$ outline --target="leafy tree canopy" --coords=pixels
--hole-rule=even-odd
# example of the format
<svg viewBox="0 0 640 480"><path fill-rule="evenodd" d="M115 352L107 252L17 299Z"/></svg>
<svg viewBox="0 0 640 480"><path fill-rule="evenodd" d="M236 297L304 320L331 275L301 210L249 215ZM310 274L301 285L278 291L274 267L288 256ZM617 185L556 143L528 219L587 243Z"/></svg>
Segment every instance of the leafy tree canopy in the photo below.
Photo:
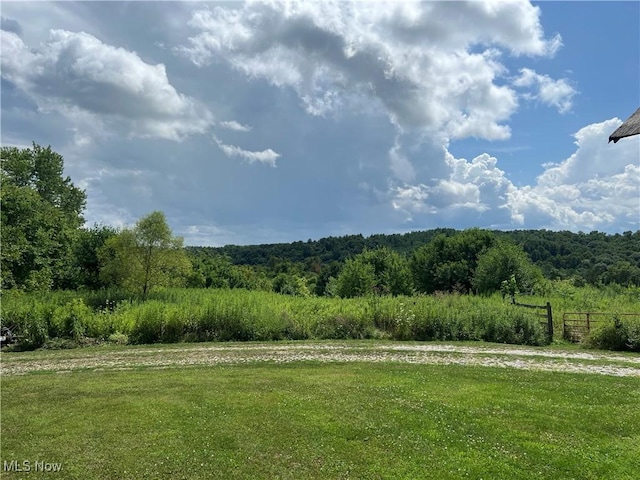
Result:
<svg viewBox="0 0 640 480"><path fill-rule="evenodd" d="M502 241L480 254L473 278L473 285L476 291L480 293L489 294L502 289L505 281L509 286L505 293L512 295L517 292L530 293L538 281L542 280L543 276L539 268L534 266L521 247L506 241Z"/></svg>
<svg viewBox="0 0 640 480"><path fill-rule="evenodd" d="M414 252L410 263L416 289L425 293L432 293L436 291L456 291L467 292L472 290L472 283L479 257L482 253L496 244L497 240L495 234L489 231L477 229L469 229L451 236L439 235L430 242Z"/></svg>
<svg viewBox="0 0 640 480"><path fill-rule="evenodd" d="M49 289L62 287L73 262L73 243L79 229L84 222L81 214L85 206L86 196L84 191L74 186L69 177L63 177L64 162L62 156L52 150L50 146L45 148L34 143L32 148L19 149L14 147L1 147L0 190L1 219L0 240L2 246L0 259L2 275L1 288Z"/></svg>
<svg viewBox="0 0 640 480"><path fill-rule="evenodd" d="M411 273L409 269L408 263L404 257L388 248L382 247L372 250L366 250L362 253L347 261L342 271L337 278L337 294L342 297L362 296L369 293L399 295L408 295L412 293Z"/></svg>
<svg viewBox="0 0 640 480"><path fill-rule="evenodd" d="M101 266L100 276L105 283L116 286L121 286L138 293L145 299L151 289L158 286L184 286L192 273L192 266L183 248L183 238L174 237L163 213L156 211L139 220L133 229L124 229L106 241L98 254Z"/></svg>

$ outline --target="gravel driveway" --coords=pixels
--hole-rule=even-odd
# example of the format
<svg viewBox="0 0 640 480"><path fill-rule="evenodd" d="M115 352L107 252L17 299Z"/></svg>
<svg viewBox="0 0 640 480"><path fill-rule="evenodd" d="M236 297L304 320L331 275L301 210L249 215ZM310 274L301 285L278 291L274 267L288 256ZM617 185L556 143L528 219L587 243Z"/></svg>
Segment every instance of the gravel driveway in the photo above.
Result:
<svg viewBox="0 0 640 480"><path fill-rule="evenodd" d="M129 347L115 350L97 347L71 350L27 352L5 352L0 355L0 374L4 376L25 374L44 371L62 373L80 370L118 370L138 368L168 368L178 366L236 364L267 362L273 363L308 362L384 362L450 365L476 365L490 367L640 377L640 355L611 353L599 351L590 352L489 344L475 346L459 345L345 341L346 342L298 343L271 343L195 344L154 347Z"/></svg>

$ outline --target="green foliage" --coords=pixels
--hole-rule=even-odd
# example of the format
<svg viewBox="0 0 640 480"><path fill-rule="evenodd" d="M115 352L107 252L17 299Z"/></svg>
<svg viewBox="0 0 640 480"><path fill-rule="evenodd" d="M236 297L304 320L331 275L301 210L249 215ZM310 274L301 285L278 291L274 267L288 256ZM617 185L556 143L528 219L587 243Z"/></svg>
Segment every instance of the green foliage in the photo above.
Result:
<svg viewBox="0 0 640 480"><path fill-rule="evenodd" d="M374 266L364 261L362 257L348 258L343 267L341 272L336 280L335 292L339 297L348 298L362 296L374 293L374 289L376 284L376 280Z"/></svg>
<svg viewBox="0 0 640 480"><path fill-rule="evenodd" d="M307 297L311 294L304 277L283 273L279 273L273 280L273 290L278 293L292 295Z"/></svg>
<svg viewBox="0 0 640 480"><path fill-rule="evenodd" d="M0 241L2 248L0 252L1 289L22 288L29 290L45 290L62 286L73 261L73 245L76 234L83 221L81 214L84 208L86 199L84 191L73 186L69 177L63 178L63 157L52 151L50 147L44 148L34 143L32 148L20 149L12 147L1 147L0 198L1 218Z"/></svg>
<svg viewBox="0 0 640 480"><path fill-rule="evenodd" d="M133 292L139 292L143 299L146 299L149 293L154 287L163 286L184 286L192 273L191 264L182 247L183 238L173 237L171 231L162 212L156 211L139 220L133 230L125 229L108 239L99 251L98 255L102 266L100 274L103 281L109 285L121 286Z"/></svg>
<svg viewBox="0 0 640 480"><path fill-rule="evenodd" d="M91 325L93 313L91 309L85 305L82 299L77 298L62 306L55 308L49 326L49 338L62 337L67 337L77 341L85 335L88 326Z"/></svg>
<svg viewBox="0 0 640 480"><path fill-rule="evenodd" d="M504 232L498 231L488 232L496 237L517 245L521 245L533 263L540 268L547 279L572 279L578 284L605 285L616 283L624 285L637 285L640 280L640 231L610 235L598 232L585 233L559 232L544 230L522 230ZM227 255L233 265L246 265L269 271L271 276L281 272L274 269L286 264L293 265L301 274L300 267L318 275L315 294L323 296L330 277L337 277L337 272L328 273L325 269L334 262L340 264L348 258L369 250L384 246L403 255L410 255L439 236L448 237L457 236L460 232L450 229L435 229L402 234L362 236L327 237L316 241L294 242L287 244L213 247L189 247L190 251L205 255ZM473 273L463 256L459 256L460 264L441 265L438 276L448 280L447 284L454 282L454 289L464 290L472 285L455 284L456 278L468 274L471 279ZM443 287L429 287L435 290Z"/></svg>
<svg viewBox="0 0 640 480"><path fill-rule="evenodd" d="M342 266L338 261L333 261L322 266L319 273L315 284L314 293L319 296L327 295L328 296L336 296L335 287L335 280L339 274Z"/></svg>
<svg viewBox="0 0 640 480"><path fill-rule="evenodd" d="M322 297L304 297L238 289L203 290L185 289L155 289L146 300L123 300L114 306L109 300L101 299L93 292L57 292L46 296L33 294L7 297L3 302L3 325L15 325L17 333L29 332L31 348L36 348L52 337L80 340L90 337L103 342L116 333L127 335L129 343L153 343L157 342L308 339L377 338L416 340L478 340L530 344L542 344L547 342L536 315L515 308L496 296L491 298L454 295L408 297L375 296L349 299ZM114 291L104 295L116 296Z"/></svg>
<svg viewBox="0 0 640 480"><path fill-rule="evenodd" d="M129 343L129 339L128 335L118 332L116 332L108 336L108 341L111 343L118 345L125 345Z"/></svg>
<svg viewBox="0 0 640 480"><path fill-rule="evenodd" d="M385 247L381 247L373 250L366 250L352 259L348 259L336 280L336 295L347 298L375 293L379 295L409 295L413 291L410 272L406 259L397 253Z"/></svg>
<svg viewBox="0 0 640 480"><path fill-rule="evenodd" d="M635 318L630 317L614 316L613 321L603 322L591 331L584 341L590 347L611 350L626 350L640 352L640 314Z"/></svg>
<svg viewBox="0 0 640 480"><path fill-rule="evenodd" d="M633 285L640 286L640 267L633 265L628 260L619 260L602 272L600 279L604 284L610 284L614 283L623 286L631 286Z"/></svg>
<svg viewBox="0 0 640 480"><path fill-rule="evenodd" d="M351 298L282 295L273 292L238 289L194 289L156 288L150 292L146 300L129 296L122 290L34 292L26 293L14 290L2 292L2 323L24 339L22 348L39 348L49 339L66 338L86 343L89 337L98 342L108 341L110 335L117 333L127 335L130 343L250 340L255 341L336 338L383 338L403 340L437 340L446 341L477 340L535 345L547 343L545 322L539 315L540 311L513 306L498 293L488 296L449 294L402 296L367 296ZM523 303L543 305L548 301L552 303L556 340L562 337L562 313L581 311L624 313L640 312L640 289L615 286L597 289L589 286L577 288L568 281L550 283L545 297L531 296L516 299ZM637 351L640 341L640 317L618 315L621 325L605 324L606 332L593 331L589 345L599 348L616 348Z"/></svg>
<svg viewBox="0 0 640 480"><path fill-rule="evenodd" d="M473 277L477 267L479 257L488 249L494 246L497 241L495 236L492 232L476 229L469 229L451 236L439 235L429 243L416 250L411 259L411 268L413 275L415 288L420 292L433 293L437 291L454 292L468 292L472 290L473 282Z"/></svg>
<svg viewBox="0 0 640 480"><path fill-rule="evenodd" d="M542 273L531 262L522 248L507 242L502 241L480 254L472 281L474 289L479 293L490 294L503 289L504 281L508 284L507 290L509 294L522 293L531 293L536 283L542 279ZM515 292L511 283L512 279L515 284Z"/></svg>
<svg viewBox="0 0 640 480"><path fill-rule="evenodd" d="M404 257L386 247L380 247L373 250L367 250L358 256L365 263L373 266L375 281L374 289L376 293L384 295L389 294L396 296L399 295L410 295L413 290L413 286L408 262Z"/></svg>
<svg viewBox="0 0 640 480"><path fill-rule="evenodd" d="M100 278L100 265L99 252L104 246L108 240L117 234L117 230L111 227L103 225L94 225L94 227L89 229L80 229L78 232L74 242L73 253L74 259L72 268L63 288L78 288L83 287L96 290L106 286Z"/></svg>

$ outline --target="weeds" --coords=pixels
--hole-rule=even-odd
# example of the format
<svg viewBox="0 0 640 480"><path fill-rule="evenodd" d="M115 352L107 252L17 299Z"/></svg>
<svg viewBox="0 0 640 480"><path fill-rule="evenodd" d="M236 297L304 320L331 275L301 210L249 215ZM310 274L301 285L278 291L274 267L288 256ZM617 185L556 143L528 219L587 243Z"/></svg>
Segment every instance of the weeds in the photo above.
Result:
<svg viewBox="0 0 640 480"><path fill-rule="evenodd" d="M445 294L392 297L388 296L345 299L322 297L296 297L261 291L202 289L169 289L155 291L146 302L125 297L116 290L96 292L56 292L27 294L10 291L2 293L2 325L12 326L20 336L22 349L39 348L52 339L66 339L81 343L81 339L137 344L206 341L246 341L386 338L400 340L438 340L447 341L480 340L490 342L535 345L547 344L545 328L537 314L511 305L498 294L491 297L454 294ZM562 285L562 297L528 298L527 303L553 302L557 333L561 331L562 312L579 309L582 302L588 299L589 306L620 311L640 311L640 291L633 289L613 292ZM596 347L635 350L640 349L640 320L625 320L592 333L590 344Z"/></svg>

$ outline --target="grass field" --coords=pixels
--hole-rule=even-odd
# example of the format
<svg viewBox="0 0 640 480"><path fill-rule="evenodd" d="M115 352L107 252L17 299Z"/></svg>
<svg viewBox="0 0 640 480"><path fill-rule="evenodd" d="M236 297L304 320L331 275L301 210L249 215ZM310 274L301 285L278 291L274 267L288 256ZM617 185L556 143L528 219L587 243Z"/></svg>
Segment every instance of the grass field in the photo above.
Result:
<svg viewBox="0 0 640 480"><path fill-rule="evenodd" d="M374 296L350 299L319 297L297 297L270 292L215 289L159 289L144 303L116 290L74 292L70 291L24 293L12 291L2 293L2 323L21 335L22 348L57 348L79 344L111 342L139 344L215 341L254 341L342 339L383 339L433 341L461 341L472 340L529 345L547 344L546 325L541 325L540 311L515 307L498 294L488 297L455 294L419 295L408 297ZM640 288L579 289L558 281L546 297L521 297L522 302L543 305L550 301L553 307L555 340L562 339L562 313L585 311L610 313L587 340L593 346L606 349L640 351ZM635 313L635 317L623 316L615 324L615 313Z"/></svg>
<svg viewBox="0 0 640 480"><path fill-rule="evenodd" d="M64 374L47 371L1 376L2 463L30 461L31 472L3 472L2 478L131 479L176 478L270 479L341 478L368 479L396 478L581 479L636 479L640 466L640 377L449 364L420 364L392 361L293 361L286 363L267 361L243 363L240 359L233 364L146 367L137 365L90 368L79 366ZM46 352L2 353L3 366L58 361L61 367L84 356L182 356L197 346L183 345L143 347L114 347ZM578 350L563 351L557 348L514 350L516 360L526 355L558 355L558 363L579 361L561 358ZM339 347L348 352L369 348L370 342L303 343L302 348ZM594 367L628 362L639 368L635 354L583 360ZM36 461L61 464L61 472L34 473ZM384 349L408 346L394 342L372 342ZM482 351L487 356L493 347L485 344ZM460 347L452 356L462 356Z"/></svg>

